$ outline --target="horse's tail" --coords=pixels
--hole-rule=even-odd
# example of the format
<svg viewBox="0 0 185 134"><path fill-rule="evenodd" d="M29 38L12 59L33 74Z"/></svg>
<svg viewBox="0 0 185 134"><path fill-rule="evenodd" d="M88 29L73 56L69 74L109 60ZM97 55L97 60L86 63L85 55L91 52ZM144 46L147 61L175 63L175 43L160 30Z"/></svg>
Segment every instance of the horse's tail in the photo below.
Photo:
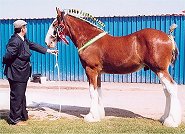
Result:
<svg viewBox="0 0 185 134"><path fill-rule="evenodd" d="M171 61L173 67L175 63L179 54L179 51L175 42L174 46L175 44L175 49L173 49L172 54L172 58Z"/></svg>
<svg viewBox="0 0 185 134"><path fill-rule="evenodd" d="M176 24L172 24L170 27L169 31L169 35L168 35L170 39L172 42L173 47L172 52L172 58L171 61L173 67L175 63L175 61L176 61L179 54L179 50L178 49L175 41L174 40L174 36L172 34L175 29L177 26Z"/></svg>

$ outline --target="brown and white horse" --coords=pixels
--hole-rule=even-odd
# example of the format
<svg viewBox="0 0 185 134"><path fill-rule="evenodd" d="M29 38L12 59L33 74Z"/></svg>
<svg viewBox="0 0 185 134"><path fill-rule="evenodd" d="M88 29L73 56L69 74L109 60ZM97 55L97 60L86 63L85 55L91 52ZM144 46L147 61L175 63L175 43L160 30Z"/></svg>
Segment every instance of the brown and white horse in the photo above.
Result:
<svg viewBox="0 0 185 134"><path fill-rule="evenodd" d="M101 84L101 73L120 74L125 74L134 72L144 67L147 69L151 69L161 80L166 98L166 103L164 115L161 117L160 121L165 125L169 127L178 127L181 122L181 108L179 100L177 94L177 85L170 75L168 71L169 65L174 62L177 56L178 51L176 46L172 35L168 35L161 31L149 28L141 30L129 35L125 36L118 37L114 37L104 32L104 31L88 22L80 18L61 11L57 7L57 17L50 26L48 32L46 36L45 41L48 47L55 47L56 43L61 39L67 43L67 40L65 39L65 35L69 36L79 51L79 55L80 59L89 81L89 88L91 100L90 112L84 116L85 121L94 122L99 121L105 117L105 113L104 108L102 101ZM172 32L176 27L171 27Z"/></svg>

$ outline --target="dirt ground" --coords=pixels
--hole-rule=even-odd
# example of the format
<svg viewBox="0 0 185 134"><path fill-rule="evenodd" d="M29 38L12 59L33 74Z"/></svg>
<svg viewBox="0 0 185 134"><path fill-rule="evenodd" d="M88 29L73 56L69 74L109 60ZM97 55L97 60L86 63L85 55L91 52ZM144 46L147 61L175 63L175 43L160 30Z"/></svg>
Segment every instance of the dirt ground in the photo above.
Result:
<svg viewBox="0 0 185 134"><path fill-rule="evenodd" d="M26 94L27 100L27 104L28 112L31 118L41 119L46 119L53 120L64 117L69 118L82 118L80 114L86 114L89 112L90 100L87 82L75 82L63 81L59 82L53 81L48 81L42 84L38 83L29 82ZM156 84L134 83L113 83L103 82L102 84L103 100L106 114L106 118L126 117L130 118L134 118L136 117L140 118L159 119L162 115L164 111L165 103L165 98L161 84ZM9 109L9 86L7 80L0 80L0 117L2 118L8 115ZM179 85L178 88L179 90L178 95L182 104L183 120L185 123L185 85Z"/></svg>

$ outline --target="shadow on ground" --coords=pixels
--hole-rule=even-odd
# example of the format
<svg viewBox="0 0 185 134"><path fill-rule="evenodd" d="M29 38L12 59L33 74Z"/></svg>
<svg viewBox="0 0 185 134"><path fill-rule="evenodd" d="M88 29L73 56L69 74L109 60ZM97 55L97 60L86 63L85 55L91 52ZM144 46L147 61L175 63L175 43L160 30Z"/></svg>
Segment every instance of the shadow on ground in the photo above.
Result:
<svg viewBox="0 0 185 134"><path fill-rule="evenodd" d="M42 102L40 103L33 102L33 105L28 106L28 109L31 111L37 111L35 110L45 111L45 108L50 108L50 109L55 111L56 112L60 111L60 107L61 108L61 112L66 114L74 116L79 118L83 118L82 117L81 115L85 115L88 114L88 113L90 109L87 107L73 106L65 105L61 105L61 106L57 104L43 103ZM128 110L120 109L119 108L105 107L105 112L106 116L116 117L131 118L141 118L153 120L153 119L141 116L141 115L135 113Z"/></svg>
<svg viewBox="0 0 185 134"><path fill-rule="evenodd" d="M7 120L8 119L9 111L8 109L3 109L1 110L0 111L0 120Z"/></svg>

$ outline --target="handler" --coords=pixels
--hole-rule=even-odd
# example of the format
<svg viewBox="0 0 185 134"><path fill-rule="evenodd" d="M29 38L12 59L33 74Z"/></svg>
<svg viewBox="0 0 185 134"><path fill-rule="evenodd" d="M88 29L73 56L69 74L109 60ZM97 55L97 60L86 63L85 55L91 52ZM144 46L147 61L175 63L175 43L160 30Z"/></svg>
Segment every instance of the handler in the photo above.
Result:
<svg viewBox="0 0 185 134"><path fill-rule="evenodd" d="M18 20L13 23L14 27L14 33L9 40L9 41L6 47L6 52L3 58L3 64L6 64L4 72L9 82L10 86L10 111L8 123L14 125L26 125L26 120L28 120L28 113L26 109L26 98L25 94L28 80L31 74L31 70L30 57L31 56L30 49L38 52L44 54L47 52L53 54L59 52L56 50L52 50L42 47L42 46L29 41L26 37L27 29L26 25L28 24L24 21L22 20Z"/></svg>

